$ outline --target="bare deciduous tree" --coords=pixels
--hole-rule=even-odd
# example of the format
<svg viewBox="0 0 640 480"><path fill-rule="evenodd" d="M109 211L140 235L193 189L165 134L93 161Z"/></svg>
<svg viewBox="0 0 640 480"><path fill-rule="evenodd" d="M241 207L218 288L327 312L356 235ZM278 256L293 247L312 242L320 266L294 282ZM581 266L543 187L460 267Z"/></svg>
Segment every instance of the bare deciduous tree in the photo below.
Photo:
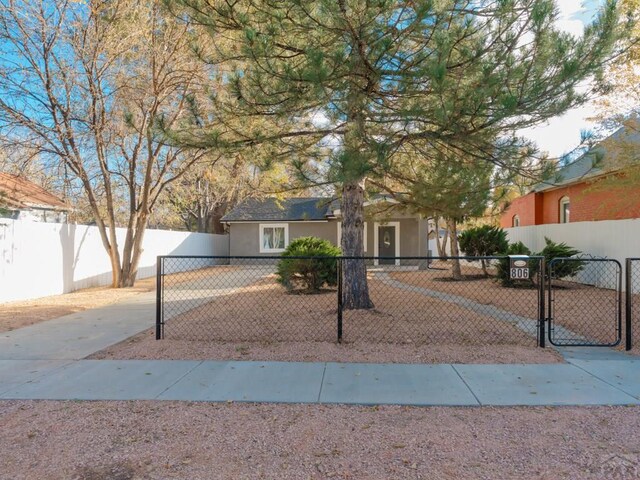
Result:
<svg viewBox="0 0 640 480"><path fill-rule="evenodd" d="M151 211L165 188L206 155L206 150L191 150L167 144L156 125L175 126L190 119L190 98L199 94L206 75L204 68L190 53L191 26L163 13L159 3L128 0L74 2L67 0L0 0L0 108L0 129L9 144L27 144L53 165L61 164L82 188L111 261L114 287L126 287L134 284L142 248L142 241ZM119 222L126 226L126 234L120 246L115 227Z"/></svg>

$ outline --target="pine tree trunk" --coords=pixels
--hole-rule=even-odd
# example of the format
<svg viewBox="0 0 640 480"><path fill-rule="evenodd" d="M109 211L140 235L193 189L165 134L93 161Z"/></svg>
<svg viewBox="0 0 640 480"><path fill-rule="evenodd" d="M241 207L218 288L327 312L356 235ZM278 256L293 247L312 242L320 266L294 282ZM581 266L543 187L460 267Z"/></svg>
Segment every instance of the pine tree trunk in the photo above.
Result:
<svg viewBox="0 0 640 480"><path fill-rule="evenodd" d="M449 232L449 235L451 247L451 256L454 257L459 257L459 252L457 234L457 228L456 221L448 218L447 223L447 228ZM452 261L452 274L454 280L461 280L462 276L460 262L459 258L453 258Z"/></svg>
<svg viewBox="0 0 640 480"><path fill-rule="evenodd" d="M444 236L441 241L439 234L440 228L440 221L439 217L435 217L435 224L436 244L438 252L438 257L444 257L448 254L446 254L447 239L447 235Z"/></svg>
<svg viewBox="0 0 640 480"><path fill-rule="evenodd" d="M363 242L364 232L364 190L362 182L347 182L343 185L341 210L342 216L342 234L341 247L344 256L351 256L360 257L364 256L364 246ZM342 277L343 309L369 309L374 307L369 295L367 279L366 265L364 260L343 260Z"/></svg>

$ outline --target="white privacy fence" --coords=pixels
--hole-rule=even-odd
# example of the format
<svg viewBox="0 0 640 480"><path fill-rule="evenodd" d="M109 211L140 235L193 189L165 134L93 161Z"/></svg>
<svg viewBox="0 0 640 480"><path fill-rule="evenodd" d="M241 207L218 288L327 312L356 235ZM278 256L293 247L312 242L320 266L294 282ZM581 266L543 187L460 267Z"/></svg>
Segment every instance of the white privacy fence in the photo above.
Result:
<svg viewBox="0 0 640 480"><path fill-rule="evenodd" d="M102 244L97 227L91 226L13 220L0 218L0 302L27 299L70 292L78 289L111 284L111 268L109 258ZM156 256L161 255L207 255L224 256L229 254L228 236L185 232L156 230L148 229L145 234L138 278L145 278L155 275ZM124 243L125 229L117 229L120 247Z"/></svg>
<svg viewBox="0 0 640 480"><path fill-rule="evenodd" d="M545 246L545 236L558 243L563 242L579 250L587 257L615 259L625 268L625 258L640 257L640 219L628 219L626 220L618 220L570 223L566 224L553 224L519 227L506 229L509 241L514 242L520 241L534 252L540 252ZM610 274L595 281L605 288L613 288ZM578 277L578 281L588 273L586 270ZM584 283L594 283L590 281Z"/></svg>

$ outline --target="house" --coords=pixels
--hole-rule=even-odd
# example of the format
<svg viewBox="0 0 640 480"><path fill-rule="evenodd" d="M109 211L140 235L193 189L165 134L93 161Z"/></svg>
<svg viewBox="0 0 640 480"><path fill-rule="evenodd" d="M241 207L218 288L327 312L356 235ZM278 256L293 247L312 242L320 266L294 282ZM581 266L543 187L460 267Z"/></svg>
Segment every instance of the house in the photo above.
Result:
<svg viewBox="0 0 640 480"><path fill-rule="evenodd" d="M340 245L341 226L341 216L339 202L329 197L246 199L221 219L228 227L230 238L230 256L262 256L277 255L282 252L293 239L305 236L312 236L325 239L336 245ZM377 257L423 256L427 255L428 230L428 221L420 216L406 211L391 197L379 196L365 203L365 218L364 233L365 255ZM379 263L392 263L401 264L399 260L385 260L381 259Z"/></svg>
<svg viewBox="0 0 640 480"><path fill-rule="evenodd" d="M67 219L67 214L72 208L61 199L47 191L43 188L19 176L0 172L0 216L7 217L18 220L31 220L35 221L65 223Z"/></svg>
<svg viewBox="0 0 640 480"><path fill-rule="evenodd" d="M640 135L637 130L622 128L594 148L559 170L553 180L540 183L527 194L514 200L501 215L500 224L503 228L562 223L640 218L640 184L630 185L624 180L629 168L629 159L622 160L622 149L628 150L640 144Z"/></svg>

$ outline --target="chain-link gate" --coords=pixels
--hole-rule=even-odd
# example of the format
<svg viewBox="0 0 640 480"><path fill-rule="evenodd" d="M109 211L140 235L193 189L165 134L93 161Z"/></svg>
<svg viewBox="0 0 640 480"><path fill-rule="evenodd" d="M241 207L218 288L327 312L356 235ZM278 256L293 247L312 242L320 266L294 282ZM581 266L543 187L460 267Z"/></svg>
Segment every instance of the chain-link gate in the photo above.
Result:
<svg viewBox="0 0 640 480"><path fill-rule="evenodd" d="M625 288L626 292L625 331L625 350L631 350L632 346L632 331L636 331L640 326L640 258L628 258L626 261L626 277Z"/></svg>
<svg viewBox="0 0 640 480"><path fill-rule="evenodd" d="M619 261L611 259L574 258L557 258L550 261L547 267L549 338L550 343L556 346L616 346L621 342L622 324L622 268Z"/></svg>

